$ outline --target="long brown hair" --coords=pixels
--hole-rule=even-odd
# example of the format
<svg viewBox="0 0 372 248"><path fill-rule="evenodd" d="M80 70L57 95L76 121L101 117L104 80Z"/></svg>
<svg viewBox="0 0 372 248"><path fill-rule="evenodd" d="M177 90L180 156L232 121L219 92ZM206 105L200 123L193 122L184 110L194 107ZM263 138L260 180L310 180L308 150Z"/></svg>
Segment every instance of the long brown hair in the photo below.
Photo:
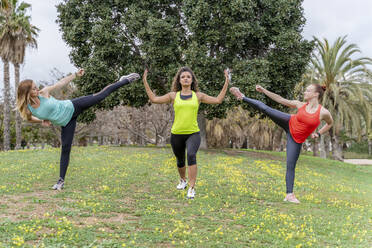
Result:
<svg viewBox="0 0 372 248"><path fill-rule="evenodd" d="M33 81L29 79L28 79L21 81L17 89L16 109L19 111L21 117L25 120L31 120L31 115L32 115L27 105L30 104L35 104L35 103L30 96L30 93L32 89Z"/></svg>
<svg viewBox="0 0 372 248"><path fill-rule="evenodd" d="M178 71L176 75L173 80L172 85L172 92L176 92L181 91L182 87L181 83L180 82L180 77L183 72L188 72L192 75L192 79L191 90L197 92L199 91L198 84L198 80L197 80L195 75L192 70L188 67L181 67Z"/></svg>
<svg viewBox="0 0 372 248"><path fill-rule="evenodd" d="M319 98L319 100L322 99L324 93L326 89L326 86L324 86L317 84L312 84L315 88L315 92L318 92L319 94L318 100Z"/></svg>

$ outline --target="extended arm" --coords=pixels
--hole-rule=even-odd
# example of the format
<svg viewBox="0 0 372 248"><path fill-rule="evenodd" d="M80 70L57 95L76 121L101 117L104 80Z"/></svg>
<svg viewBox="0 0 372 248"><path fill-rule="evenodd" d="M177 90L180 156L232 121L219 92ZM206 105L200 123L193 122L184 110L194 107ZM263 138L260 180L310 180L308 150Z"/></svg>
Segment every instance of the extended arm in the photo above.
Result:
<svg viewBox="0 0 372 248"><path fill-rule="evenodd" d="M83 75L85 70L81 69L79 71L75 73L70 75L63 78L55 84L50 86L48 86L42 89L40 92L43 96L49 97L49 93L52 91L63 88L65 86L68 84L77 77L79 77Z"/></svg>
<svg viewBox="0 0 372 248"><path fill-rule="evenodd" d="M199 93L199 98L201 102L209 104L221 104L226 94L229 82L228 72L226 69L224 72L225 77L225 81L224 85L222 89L217 97L213 97L208 95L204 93Z"/></svg>
<svg viewBox="0 0 372 248"><path fill-rule="evenodd" d="M283 97L268 90L259 85L256 85L256 90L263 93L270 98L275 101L291 108L298 108L302 106L303 104L303 103L297 100L290 100L283 98Z"/></svg>
<svg viewBox="0 0 372 248"><path fill-rule="evenodd" d="M147 81L147 75L148 71L147 68L144 72L143 77L143 81L146 92L149 98L152 103L160 104L164 103L168 103L172 102L172 93L168 93L162 96L156 96L151 89Z"/></svg>

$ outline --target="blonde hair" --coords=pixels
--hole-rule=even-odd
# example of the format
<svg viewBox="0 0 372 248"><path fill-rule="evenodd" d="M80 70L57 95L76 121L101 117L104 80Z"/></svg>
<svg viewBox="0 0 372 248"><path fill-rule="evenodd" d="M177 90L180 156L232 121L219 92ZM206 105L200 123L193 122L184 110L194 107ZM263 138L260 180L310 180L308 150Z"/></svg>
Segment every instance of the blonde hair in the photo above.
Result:
<svg viewBox="0 0 372 248"><path fill-rule="evenodd" d="M32 89L33 81L29 79L28 79L21 81L17 89L16 109L18 110L22 119L27 120L31 120L31 115L32 115L29 109L28 108L28 104L35 104L30 95L31 89Z"/></svg>
<svg viewBox="0 0 372 248"><path fill-rule="evenodd" d="M172 85L172 92L176 92L181 91L182 87L182 86L180 82L180 77L183 72L188 72L192 75L192 79L191 90L198 92L199 91L198 84L198 80L197 80L195 75L192 70L188 67L181 67L178 71L176 75L173 80Z"/></svg>

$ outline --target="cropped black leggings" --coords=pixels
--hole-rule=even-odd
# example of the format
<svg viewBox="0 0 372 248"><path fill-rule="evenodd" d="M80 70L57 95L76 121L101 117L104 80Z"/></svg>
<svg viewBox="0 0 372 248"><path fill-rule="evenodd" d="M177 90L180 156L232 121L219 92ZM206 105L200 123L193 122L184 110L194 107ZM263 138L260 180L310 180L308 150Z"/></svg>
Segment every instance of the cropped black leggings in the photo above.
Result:
<svg viewBox="0 0 372 248"><path fill-rule="evenodd" d="M253 107L259 110L264 113L278 125L286 131L287 139L286 153L287 157L286 183L286 193L293 193L293 189L295 176L295 169L297 161L298 160L302 145L302 143L298 143L294 141L289 129L290 114L284 113L269 107L260 101L245 97L242 99Z"/></svg>
<svg viewBox="0 0 372 248"><path fill-rule="evenodd" d="M77 117L85 110L94 105L102 101L113 92L123 86L129 83L128 79L124 79L124 80L111 84L106 87L98 93L73 99L71 100L73 104L74 108L74 112L72 117L66 126L62 127L61 134L62 148L61 152L60 165L60 178L64 179L66 174L69 163L71 148L73 140L76 124Z"/></svg>
<svg viewBox="0 0 372 248"><path fill-rule="evenodd" d="M190 165L194 165L197 163L196 160L196 154L199 148L201 141L200 132L196 132L198 133L188 134L171 134L171 143L172 149L177 159L177 165L180 169L181 168L185 166L185 150L187 150L187 160L189 167Z"/></svg>

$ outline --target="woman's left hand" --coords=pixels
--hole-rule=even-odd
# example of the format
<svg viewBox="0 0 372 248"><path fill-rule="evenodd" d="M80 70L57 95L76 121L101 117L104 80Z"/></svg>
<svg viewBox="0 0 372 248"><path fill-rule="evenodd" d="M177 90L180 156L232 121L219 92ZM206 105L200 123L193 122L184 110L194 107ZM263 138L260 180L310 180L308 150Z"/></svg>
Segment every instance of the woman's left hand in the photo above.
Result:
<svg viewBox="0 0 372 248"><path fill-rule="evenodd" d="M316 133L312 133L311 136L311 138L316 139L314 138L319 138L319 135Z"/></svg>
<svg viewBox="0 0 372 248"><path fill-rule="evenodd" d="M79 69L77 73L76 71L76 76L80 77L84 75L85 72L84 69Z"/></svg>

